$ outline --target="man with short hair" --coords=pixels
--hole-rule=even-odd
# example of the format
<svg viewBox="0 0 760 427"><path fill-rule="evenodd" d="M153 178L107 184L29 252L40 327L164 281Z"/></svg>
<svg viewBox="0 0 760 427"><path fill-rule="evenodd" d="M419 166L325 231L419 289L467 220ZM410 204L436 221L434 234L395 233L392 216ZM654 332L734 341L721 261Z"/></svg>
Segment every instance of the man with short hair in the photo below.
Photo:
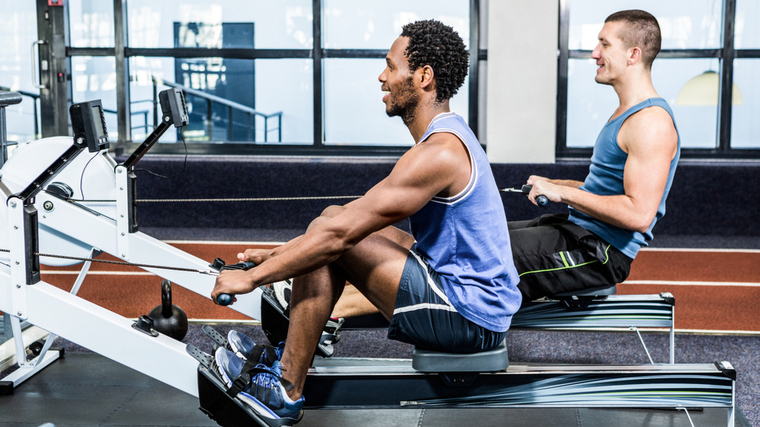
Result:
<svg viewBox="0 0 760 427"><path fill-rule="evenodd" d="M651 66L660 49L661 39L659 26L654 16L642 10L628 10L612 14L605 21L592 56L598 66L595 79L598 83L612 86L619 98L619 105L601 131L594 146L589 173L584 182L531 176L526 182L534 187L528 197L534 202L539 195L545 195L550 201L569 204L570 215L546 215L531 221L509 223L512 247L521 281L518 286L527 301L547 295L622 282L629 275L630 265L640 248L652 240L652 229L665 212L665 204L680 155L680 141L670 106L656 93L651 80Z"/></svg>
<svg viewBox="0 0 760 427"><path fill-rule="evenodd" d="M503 205L486 156L476 138L461 117L449 111L449 100L463 84L468 68L469 55L459 34L437 21L420 21L406 25L386 56L386 68L379 77L388 116L400 116L416 143L401 157L389 176L368 191L363 197L341 207L330 207L311 224L304 235L274 250L248 250L241 258L259 264L249 271L221 271L211 296L214 301L222 293L237 294L250 292L259 286L295 276L290 302L290 324L285 346L276 350L272 367L259 366L249 385L238 395L263 417L279 419L289 425L299 421L304 400L301 395L306 375L324 326L348 279L390 322L388 337L429 349L453 352L475 352L489 350L501 343L521 302ZM221 375L229 387L240 373L243 364L236 354L220 348L215 355ZM406 217L410 220L412 235L390 226ZM294 386L286 391L285 380Z"/></svg>

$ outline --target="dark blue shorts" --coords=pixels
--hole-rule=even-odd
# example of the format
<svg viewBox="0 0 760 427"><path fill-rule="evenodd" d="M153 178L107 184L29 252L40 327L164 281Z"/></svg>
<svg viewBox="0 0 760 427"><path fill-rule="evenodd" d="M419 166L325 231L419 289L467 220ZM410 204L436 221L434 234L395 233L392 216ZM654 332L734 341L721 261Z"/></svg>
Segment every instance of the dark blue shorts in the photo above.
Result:
<svg viewBox="0 0 760 427"><path fill-rule="evenodd" d="M493 332L466 319L452 306L447 297L438 274L416 253L413 246L407 258L400 282L394 311L388 331L388 338L404 342L428 349L447 352L470 353L493 349L505 339L507 332Z"/></svg>

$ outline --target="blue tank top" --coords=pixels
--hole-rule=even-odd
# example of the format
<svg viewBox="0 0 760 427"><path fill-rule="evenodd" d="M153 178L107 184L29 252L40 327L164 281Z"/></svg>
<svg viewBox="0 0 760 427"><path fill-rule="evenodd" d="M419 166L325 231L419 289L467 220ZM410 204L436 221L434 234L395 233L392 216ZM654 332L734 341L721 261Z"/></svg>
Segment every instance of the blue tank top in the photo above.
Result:
<svg viewBox="0 0 760 427"><path fill-rule="evenodd" d="M460 139L468 151L471 164L471 174L469 182L463 191L451 198L435 197L410 218L411 231L417 242L416 250L440 276L448 299L461 315L472 322L495 332L503 332L509 328L513 314L519 309L522 297L517 288L519 277L514 266L504 207L486 155L475 136L461 117L453 113L444 113L435 117L420 140L420 145L432 134L440 132L451 133Z"/></svg>
<svg viewBox="0 0 760 427"><path fill-rule="evenodd" d="M599 135L594 146L589 173L580 189L599 195L621 195L625 193L623 178L625 164L628 156L620 147L617 142L618 133L625 120L633 114L645 108L659 106L668 112L675 126L675 122L672 111L666 101L661 98L651 98L632 107L620 116L606 123ZM680 135L678 141L677 153L671 162L667 182L656 214L646 233L628 230L605 223L570 207L569 220L576 224L597 235L632 259L636 256L642 245L646 247L653 237L652 230L657 221L666 213L666 201L680 156Z"/></svg>

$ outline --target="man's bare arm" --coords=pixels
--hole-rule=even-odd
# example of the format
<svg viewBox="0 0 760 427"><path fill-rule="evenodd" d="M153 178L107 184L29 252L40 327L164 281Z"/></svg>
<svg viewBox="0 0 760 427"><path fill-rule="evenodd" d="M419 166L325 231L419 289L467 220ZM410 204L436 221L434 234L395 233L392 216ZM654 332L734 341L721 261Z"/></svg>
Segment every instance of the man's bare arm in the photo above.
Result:
<svg viewBox="0 0 760 427"><path fill-rule="evenodd" d="M543 194L552 201L566 203L579 211L612 225L625 229L646 232L655 216L667 182L670 164L675 155L677 147L677 135L672 120L666 111L656 106L642 110L628 118L621 128L618 138L619 146L629 154L624 171L624 182L625 194L613 196L600 196L575 188L557 185L547 181L537 180L529 197L534 201L537 196Z"/></svg>
<svg viewBox="0 0 760 427"><path fill-rule="evenodd" d="M414 147L401 158L389 176L374 187L363 197L348 204L341 213L313 226L298 240L281 253L261 263L257 268L246 271L226 271L217 278L217 285L212 293L214 298L221 293L230 293L234 294L250 292L260 285L299 276L335 261L344 253L370 234L410 216L421 208L435 196L450 189L459 175L452 172L465 168L464 176L469 176L469 161L460 141L450 134L436 134L423 144Z"/></svg>
<svg viewBox="0 0 760 427"><path fill-rule="evenodd" d="M534 175L533 175L528 178L527 185L532 185L536 182L540 180L546 181L552 184L560 186L565 186L569 187L578 188L583 185L582 181L571 180L561 179L552 179Z"/></svg>

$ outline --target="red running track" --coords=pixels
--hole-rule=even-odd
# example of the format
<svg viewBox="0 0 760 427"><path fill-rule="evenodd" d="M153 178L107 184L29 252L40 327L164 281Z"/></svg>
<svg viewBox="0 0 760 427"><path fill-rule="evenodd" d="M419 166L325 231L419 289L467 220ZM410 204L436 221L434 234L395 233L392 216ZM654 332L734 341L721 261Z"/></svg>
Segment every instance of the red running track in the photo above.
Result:
<svg viewBox="0 0 760 427"><path fill-rule="evenodd" d="M618 287L618 294L647 294L671 292L676 298L676 330L732 331L760 332L760 251L742 250L642 250L633 264L630 277ZM94 263L79 292L81 297L127 317L134 318L147 313L160 302L160 278L133 267ZM173 286L173 302L184 310L190 319L223 319L246 320L246 317L234 311L214 305L209 299L186 290L179 286ZM232 244L197 242L173 242L172 245L206 261L219 257L231 263L236 261L236 254L246 247L271 247L271 245ZM69 291L74 282L79 266L62 268L43 267L42 280Z"/></svg>

